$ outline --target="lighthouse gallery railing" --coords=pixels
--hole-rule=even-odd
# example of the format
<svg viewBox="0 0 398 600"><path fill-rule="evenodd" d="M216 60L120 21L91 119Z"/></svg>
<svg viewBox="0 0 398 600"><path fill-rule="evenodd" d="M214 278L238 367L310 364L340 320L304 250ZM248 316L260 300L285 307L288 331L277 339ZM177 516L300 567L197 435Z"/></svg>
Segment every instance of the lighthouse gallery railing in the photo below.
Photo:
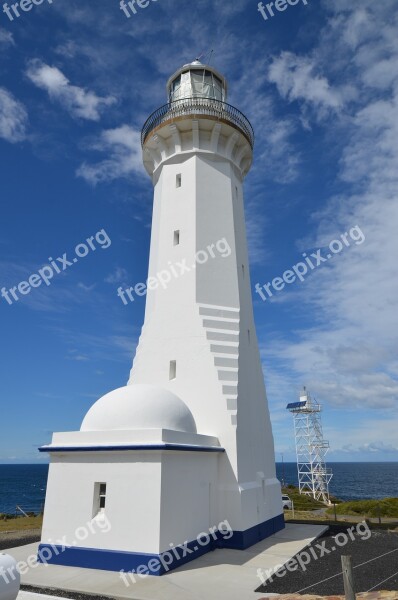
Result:
<svg viewBox="0 0 398 600"><path fill-rule="evenodd" d="M242 130L253 148L254 144L254 130L249 120L235 107L224 102L215 99L194 97L196 98L186 98L165 104L152 113L145 123L142 129L141 138L142 146L150 133L161 124L169 120L187 115L207 115L230 122Z"/></svg>

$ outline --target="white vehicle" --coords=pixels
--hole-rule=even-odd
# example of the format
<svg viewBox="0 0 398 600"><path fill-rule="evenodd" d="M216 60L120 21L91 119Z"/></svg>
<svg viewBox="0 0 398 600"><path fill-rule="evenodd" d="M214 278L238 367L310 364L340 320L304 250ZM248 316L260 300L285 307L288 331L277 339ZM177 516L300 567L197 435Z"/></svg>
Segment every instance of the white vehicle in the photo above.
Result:
<svg viewBox="0 0 398 600"><path fill-rule="evenodd" d="M283 510L284 509L292 510L292 502L289 496L287 495L282 495Z"/></svg>

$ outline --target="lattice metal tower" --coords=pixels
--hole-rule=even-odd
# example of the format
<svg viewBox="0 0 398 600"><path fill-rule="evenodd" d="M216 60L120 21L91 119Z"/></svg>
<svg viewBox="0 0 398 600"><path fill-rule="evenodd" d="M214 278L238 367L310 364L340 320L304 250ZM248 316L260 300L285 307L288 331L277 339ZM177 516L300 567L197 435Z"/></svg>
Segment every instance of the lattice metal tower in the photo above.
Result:
<svg viewBox="0 0 398 600"><path fill-rule="evenodd" d="M300 401L288 404L286 408L294 415L296 450L299 486L300 494L305 494L330 505L329 492L329 483L332 477L332 471L326 467L325 457L329 447L329 442L324 440L321 419L321 405L313 399L305 387L300 395Z"/></svg>

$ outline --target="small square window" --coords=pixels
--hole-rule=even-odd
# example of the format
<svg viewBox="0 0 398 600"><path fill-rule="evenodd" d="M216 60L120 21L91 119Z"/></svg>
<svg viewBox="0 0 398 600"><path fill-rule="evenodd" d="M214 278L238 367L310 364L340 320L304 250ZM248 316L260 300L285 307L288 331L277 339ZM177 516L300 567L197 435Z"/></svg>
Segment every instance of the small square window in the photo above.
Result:
<svg viewBox="0 0 398 600"><path fill-rule="evenodd" d="M182 176L181 174L177 174L176 177L176 188L180 188L182 185Z"/></svg>
<svg viewBox="0 0 398 600"><path fill-rule="evenodd" d="M179 230L175 230L174 232L174 236L173 240L174 246L176 246L180 244L180 232Z"/></svg>
<svg viewBox="0 0 398 600"><path fill-rule="evenodd" d="M176 379L176 362L177 361L174 360L170 361L169 374L169 379L172 380Z"/></svg>

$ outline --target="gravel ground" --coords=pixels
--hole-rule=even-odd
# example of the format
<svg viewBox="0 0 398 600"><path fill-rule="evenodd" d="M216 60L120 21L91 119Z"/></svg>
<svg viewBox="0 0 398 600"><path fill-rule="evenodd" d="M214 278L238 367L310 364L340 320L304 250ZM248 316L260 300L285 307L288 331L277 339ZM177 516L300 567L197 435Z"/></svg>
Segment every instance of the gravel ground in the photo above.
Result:
<svg viewBox="0 0 398 600"><path fill-rule="evenodd" d="M355 525L353 532L355 539L351 540L347 533L348 526L332 525L329 530L320 538L312 543L310 547L318 558L312 557L310 549L306 549L297 556L308 562L302 569L299 565L296 571L280 570L280 577L275 577L272 582L268 580L256 590L256 592L285 594L299 592L307 594L325 595L344 594L343 579L341 573L341 555L351 555L354 569L354 576L355 588L357 592L364 592L372 590L398 590L398 533L372 529L370 538L365 539L368 534L362 528L357 531ZM303 552L308 552L309 560L303 556ZM344 534L348 540L344 545ZM266 581L267 577L264 571L263 576ZM321 545L330 553L324 551ZM332 536L338 536L337 540Z"/></svg>
<svg viewBox="0 0 398 600"><path fill-rule="evenodd" d="M37 530L20 531L8 532L9 533L3 532L0 533L0 552L9 548L22 546L40 541L41 530L37 529Z"/></svg>
<svg viewBox="0 0 398 600"><path fill-rule="evenodd" d="M38 588L30 586L26 586L22 585L21 588L22 591L42 594L46 595L55 596L62 598L67 598L73 600L93 600L94 597L97 600L109 600L114 597L108 596L88 595L65 591L49 589L47 588Z"/></svg>

